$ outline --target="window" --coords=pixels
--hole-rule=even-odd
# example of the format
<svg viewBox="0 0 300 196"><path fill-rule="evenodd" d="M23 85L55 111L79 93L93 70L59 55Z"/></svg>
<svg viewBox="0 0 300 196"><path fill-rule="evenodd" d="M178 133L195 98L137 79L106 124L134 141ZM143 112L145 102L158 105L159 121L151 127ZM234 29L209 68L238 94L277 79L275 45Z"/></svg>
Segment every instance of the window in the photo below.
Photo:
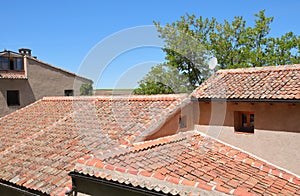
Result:
<svg viewBox="0 0 300 196"><path fill-rule="evenodd" d="M23 58L15 57L2 57L4 56L0 57L0 70L15 70L20 71L24 70L23 65Z"/></svg>
<svg viewBox="0 0 300 196"><path fill-rule="evenodd" d="M19 91L17 90L10 90L12 91L7 91L7 105L10 106L19 106L20 104L19 95Z"/></svg>
<svg viewBox="0 0 300 196"><path fill-rule="evenodd" d="M64 93L65 96L73 96L74 95L73 90L65 90Z"/></svg>
<svg viewBox="0 0 300 196"><path fill-rule="evenodd" d="M235 112L235 131L237 132L254 133L254 112L242 112L238 111L240 112Z"/></svg>
<svg viewBox="0 0 300 196"><path fill-rule="evenodd" d="M14 64L13 62L14 66L13 69L16 70L20 71L23 70L23 59L21 58L14 58Z"/></svg>
<svg viewBox="0 0 300 196"><path fill-rule="evenodd" d="M0 70L9 70L10 66L9 68L9 58L7 57L0 57Z"/></svg>
<svg viewBox="0 0 300 196"><path fill-rule="evenodd" d="M187 120L186 116L181 116L179 119L179 127L182 128L187 128Z"/></svg>

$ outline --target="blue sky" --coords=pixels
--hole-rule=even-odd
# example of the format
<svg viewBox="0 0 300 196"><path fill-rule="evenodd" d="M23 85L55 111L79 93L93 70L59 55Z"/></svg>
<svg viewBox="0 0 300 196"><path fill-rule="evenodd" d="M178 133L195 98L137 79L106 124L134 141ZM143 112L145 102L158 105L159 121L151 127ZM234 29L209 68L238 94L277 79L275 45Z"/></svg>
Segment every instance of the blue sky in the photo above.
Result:
<svg viewBox="0 0 300 196"><path fill-rule="evenodd" d="M0 50L6 49L15 51L19 48L24 47L32 49L33 55L46 62L70 71L82 74L93 79L97 88L132 88L136 86L136 81L142 78L151 66L164 60L164 56L157 44L153 46L147 46L123 51L109 61L101 72L90 69L84 67L86 59L93 50L106 40L129 28L153 24L153 21L158 21L164 24L178 20L181 16L187 13L210 18L215 17L219 21L227 20L231 21L234 16L242 16L247 20L249 25L253 24L254 19L253 15L263 9L267 10L266 15L275 17L274 21L271 26L271 36L279 36L291 30L300 36L299 12L300 0L175 0L125 0L90 0L84 1L68 0L34 1L9 0L1 2L1 13ZM93 63L97 64L110 55L105 50L101 50ZM114 49L122 47L123 41L112 42L110 46ZM134 42L135 37L134 33L129 40Z"/></svg>

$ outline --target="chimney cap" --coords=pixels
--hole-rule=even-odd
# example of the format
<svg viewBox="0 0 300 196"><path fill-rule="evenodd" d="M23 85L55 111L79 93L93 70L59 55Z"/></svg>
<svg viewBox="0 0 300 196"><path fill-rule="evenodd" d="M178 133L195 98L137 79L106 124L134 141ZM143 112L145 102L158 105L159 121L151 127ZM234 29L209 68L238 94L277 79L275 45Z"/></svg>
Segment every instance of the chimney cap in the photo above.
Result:
<svg viewBox="0 0 300 196"><path fill-rule="evenodd" d="M25 48L20 48L19 51L20 54L28 55L31 56L31 49Z"/></svg>

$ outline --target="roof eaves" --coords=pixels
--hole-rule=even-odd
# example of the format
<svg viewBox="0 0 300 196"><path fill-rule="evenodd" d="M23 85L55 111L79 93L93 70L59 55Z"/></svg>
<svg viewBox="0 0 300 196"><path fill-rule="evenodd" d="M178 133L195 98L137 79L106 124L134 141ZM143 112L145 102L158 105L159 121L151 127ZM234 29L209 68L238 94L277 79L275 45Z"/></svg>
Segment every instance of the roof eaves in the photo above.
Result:
<svg viewBox="0 0 300 196"><path fill-rule="evenodd" d="M242 73L247 73L264 72L278 71L285 70L291 70L300 69L300 64L291 64L287 65L283 65L271 66L253 67L244 68L226 69L221 69L216 72L218 74L236 73L234 74Z"/></svg>
<svg viewBox="0 0 300 196"><path fill-rule="evenodd" d="M2 186L8 189L11 189L22 194L23 196L23 194L29 196L47 196L50 195L46 193L41 191L28 188L24 187L26 186L19 185L11 182L5 181L7 180L0 179L0 186Z"/></svg>
<svg viewBox="0 0 300 196"><path fill-rule="evenodd" d="M127 168L118 167L108 164L103 164L100 160L96 159L92 159L87 161L79 160L73 173L82 174L86 176L92 176L96 178L104 179L110 181L114 181L123 184L128 181L132 186L146 187L149 190L156 192L162 192L166 194L179 195L186 195L190 194L195 195L200 193L203 194L208 194L210 195L214 193L216 194L216 186L200 182L195 182L183 179L176 178L171 176L164 176L156 172L150 173L146 171L142 170L126 169ZM216 195L222 195L229 194L235 190L223 189L221 194ZM86 171L93 171L92 175ZM69 175L73 175L70 172Z"/></svg>
<svg viewBox="0 0 300 196"><path fill-rule="evenodd" d="M264 102L281 103L296 103L300 102L300 99L252 99L230 98L197 98L193 96L192 99L192 101L207 102L215 101L218 102Z"/></svg>

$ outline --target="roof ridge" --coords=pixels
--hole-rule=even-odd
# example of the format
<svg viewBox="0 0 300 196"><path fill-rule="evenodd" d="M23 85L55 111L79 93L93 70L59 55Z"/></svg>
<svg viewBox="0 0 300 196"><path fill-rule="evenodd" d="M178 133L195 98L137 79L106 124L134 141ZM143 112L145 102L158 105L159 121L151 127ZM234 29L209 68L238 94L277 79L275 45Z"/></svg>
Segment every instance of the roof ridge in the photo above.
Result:
<svg viewBox="0 0 300 196"><path fill-rule="evenodd" d="M291 64L289 65L282 65L270 66L252 67L243 68L227 69L221 69L217 71L218 74L223 73L246 73L268 71L276 71L287 70L291 70L300 69L300 64Z"/></svg>
<svg viewBox="0 0 300 196"><path fill-rule="evenodd" d="M186 136L181 136L180 138L177 134L175 135L167 136L160 138L152 140L135 143L134 142L131 146L127 146L124 148L123 149L119 148L114 149L115 151L114 150L115 153L108 156L104 156L100 157L103 158L100 160L106 161L110 159L113 159L117 157L131 153L133 153L149 149L155 147L173 143L187 139L186 138Z"/></svg>
<svg viewBox="0 0 300 196"><path fill-rule="evenodd" d="M123 95L114 96L116 95L110 95L104 96L106 95L86 96L47 96L42 98L42 100L47 101L62 101L60 100L67 101L83 101L87 100L98 101L114 101L118 100L123 101L150 101L174 101L182 99L187 98L187 94L161 94L159 95L127 95L129 96Z"/></svg>

